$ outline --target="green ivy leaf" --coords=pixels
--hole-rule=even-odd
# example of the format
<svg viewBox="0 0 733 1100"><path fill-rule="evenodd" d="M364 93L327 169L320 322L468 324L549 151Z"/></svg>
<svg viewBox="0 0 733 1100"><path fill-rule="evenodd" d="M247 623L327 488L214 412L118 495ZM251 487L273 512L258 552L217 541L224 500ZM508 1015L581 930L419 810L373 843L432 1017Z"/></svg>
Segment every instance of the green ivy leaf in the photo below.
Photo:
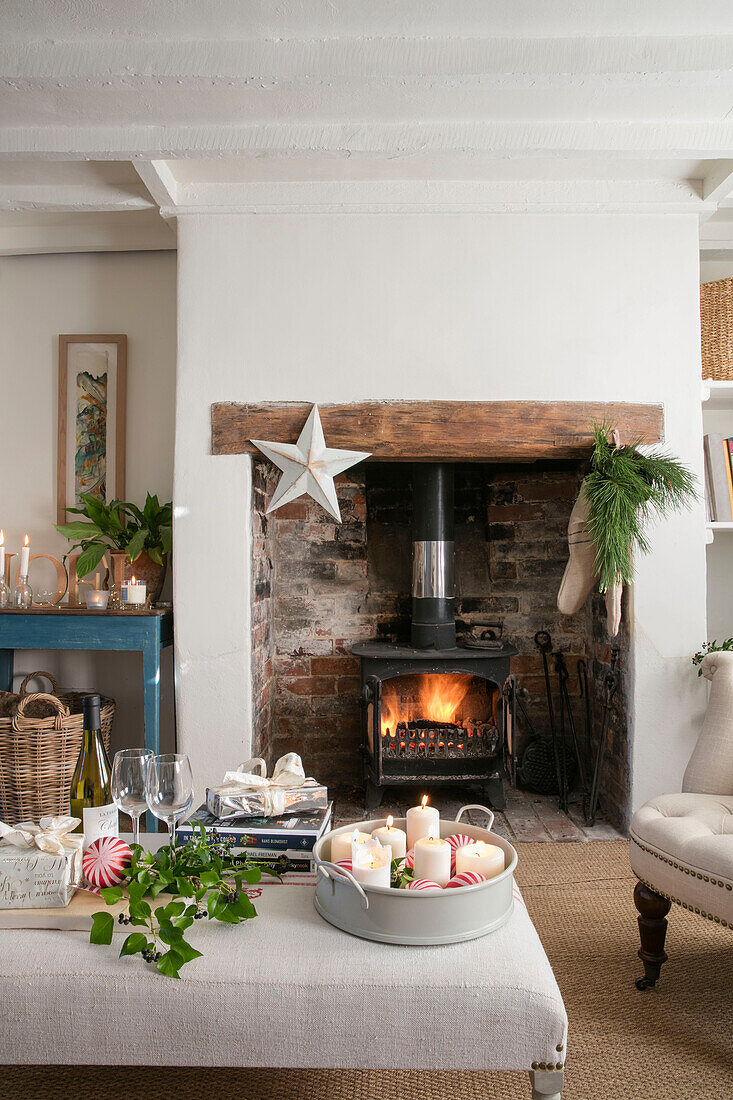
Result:
<svg viewBox="0 0 733 1100"><path fill-rule="evenodd" d="M219 884L220 880L220 874L216 871L203 871L199 877L203 886L212 887Z"/></svg>
<svg viewBox="0 0 733 1100"><path fill-rule="evenodd" d="M141 901L132 902L132 900L129 905L129 913L135 922L142 922L146 923L151 914L151 907L147 902Z"/></svg>
<svg viewBox="0 0 733 1100"><path fill-rule="evenodd" d="M157 968L160 973L180 980L179 968L183 963L180 957L174 951L170 950L163 954L157 964Z"/></svg>
<svg viewBox="0 0 733 1100"><path fill-rule="evenodd" d="M132 955L140 952L149 946L148 937L142 933L132 933L125 938L120 953L120 957L128 955Z"/></svg>
<svg viewBox="0 0 733 1100"><path fill-rule="evenodd" d="M114 920L110 913L102 911L92 915L92 927L90 933L90 943L96 944L107 945L111 945L114 926Z"/></svg>
<svg viewBox="0 0 733 1100"><path fill-rule="evenodd" d="M179 965L192 961L196 958L202 957L202 953L195 949L186 940L180 940L171 950L178 958L180 961Z"/></svg>
<svg viewBox="0 0 733 1100"><path fill-rule="evenodd" d="M176 879L176 888L179 895L183 897L190 897L194 896L194 889L191 883L186 879L180 877Z"/></svg>
<svg viewBox="0 0 733 1100"><path fill-rule="evenodd" d="M182 915L186 907L185 902L173 901L163 907L156 908L156 917L161 921L169 921L173 918Z"/></svg>
<svg viewBox="0 0 733 1100"><path fill-rule="evenodd" d="M100 889L100 894L107 905L115 905L123 896L124 892L122 888L118 886L113 886Z"/></svg>

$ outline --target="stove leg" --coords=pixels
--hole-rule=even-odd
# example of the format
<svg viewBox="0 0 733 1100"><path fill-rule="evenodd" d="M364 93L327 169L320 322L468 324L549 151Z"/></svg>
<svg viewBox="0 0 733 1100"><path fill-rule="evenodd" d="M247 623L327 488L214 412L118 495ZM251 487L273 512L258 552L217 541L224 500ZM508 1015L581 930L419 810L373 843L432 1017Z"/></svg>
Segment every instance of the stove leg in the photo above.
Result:
<svg viewBox="0 0 733 1100"><path fill-rule="evenodd" d="M384 794L384 788L376 785L371 780L367 780L366 784L365 801L365 808L369 811L379 808L382 802Z"/></svg>
<svg viewBox="0 0 733 1100"><path fill-rule="evenodd" d="M503 781L500 777L496 776L491 778L483 784L483 790L485 798L493 809L502 812L506 809L506 798Z"/></svg>

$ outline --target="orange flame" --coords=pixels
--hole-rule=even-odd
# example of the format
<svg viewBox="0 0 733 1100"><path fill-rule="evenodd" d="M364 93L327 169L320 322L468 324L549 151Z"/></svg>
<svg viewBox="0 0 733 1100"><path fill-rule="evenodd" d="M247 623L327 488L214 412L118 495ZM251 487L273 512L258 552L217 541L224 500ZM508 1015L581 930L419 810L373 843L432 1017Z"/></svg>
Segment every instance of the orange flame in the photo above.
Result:
<svg viewBox="0 0 733 1100"><path fill-rule="evenodd" d="M27 547L29 544L29 537L27 533L25 536L24 545Z"/></svg>
<svg viewBox="0 0 733 1100"><path fill-rule="evenodd" d="M455 722L458 711L470 689L473 678L469 675L459 674L426 674L415 677L418 689L407 700L399 695L400 685L397 677L393 691L388 691L386 685L383 692L381 710L381 731L384 736L388 731L392 737L399 722L407 722L422 719L447 724Z"/></svg>
<svg viewBox="0 0 733 1100"><path fill-rule="evenodd" d="M394 820L394 818L391 814L387 818L387 829L392 829Z"/></svg>

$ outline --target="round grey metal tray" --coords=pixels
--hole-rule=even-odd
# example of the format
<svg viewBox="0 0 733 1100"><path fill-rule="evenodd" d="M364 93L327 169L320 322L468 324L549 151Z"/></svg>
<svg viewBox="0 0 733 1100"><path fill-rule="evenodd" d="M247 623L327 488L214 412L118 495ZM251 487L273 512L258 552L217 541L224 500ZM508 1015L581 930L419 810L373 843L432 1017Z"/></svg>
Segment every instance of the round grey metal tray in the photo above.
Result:
<svg viewBox="0 0 733 1100"><path fill-rule="evenodd" d="M494 816L492 811L480 805L468 805L461 808L454 821L441 819L440 830L443 839L459 832L501 847L505 853L505 870L485 883L437 892L409 891L362 885L344 868L330 862L330 846L333 835L361 830L368 833L386 824L386 819L356 822L325 834L315 845L314 856L319 873L315 891L315 908L325 920L349 934L381 942L410 945L434 945L465 941L488 934L503 925L512 914L514 870L517 864L517 853L509 842L490 831ZM481 810L489 816L489 829L463 823L461 817L469 809ZM405 819L395 819L395 826L405 828Z"/></svg>

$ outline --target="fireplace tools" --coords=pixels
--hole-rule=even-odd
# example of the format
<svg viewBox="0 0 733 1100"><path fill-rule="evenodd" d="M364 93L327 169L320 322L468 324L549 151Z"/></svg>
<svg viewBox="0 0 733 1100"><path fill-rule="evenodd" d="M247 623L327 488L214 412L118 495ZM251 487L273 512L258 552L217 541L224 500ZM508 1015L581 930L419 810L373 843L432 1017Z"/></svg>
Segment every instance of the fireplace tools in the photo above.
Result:
<svg viewBox="0 0 733 1100"><path fill-rule="evenodd" d="M587 804L587 809L584 799L584 812L586 825L592 827L595 823L595 817L598 807L598 801L604 761L607 736L614 697L619 685L619 669L618 664L620 652L619 647L613 647L611 655L611 666L604 676L603 685L603 714L595 758L592 782Z"/></svg>

